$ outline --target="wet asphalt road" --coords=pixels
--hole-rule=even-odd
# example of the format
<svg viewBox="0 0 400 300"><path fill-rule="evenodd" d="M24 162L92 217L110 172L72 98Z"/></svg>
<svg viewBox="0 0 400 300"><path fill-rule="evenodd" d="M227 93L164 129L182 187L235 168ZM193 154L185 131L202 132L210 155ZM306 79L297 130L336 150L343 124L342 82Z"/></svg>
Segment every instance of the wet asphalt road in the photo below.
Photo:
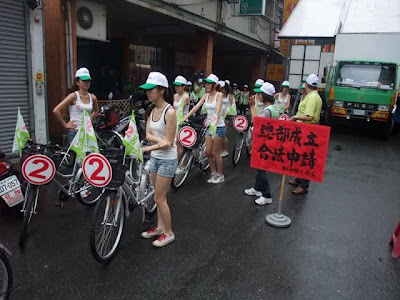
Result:
<svg viewBox="0 0 400 300"><path fill-rule="evenodd" d="M207 177L194 170L181 189L169 193L176 242L163 249L152 248L151 241L140 238L140 232L148 228L141 224L139 209L127 220L119 251L111 263L104 265L97 263L91 255L88 241L90 220L92 211L72 199L62 208L53 205L56 195L56 188L49 188L41 193L39 213L32 221L31 232L25 251L21 253L17 245L20 219L2 217L0 221L0 239L14 252L11 258L16 289L12 293L12 299L400 299L400 260L393 259L388 241L400 217L399 181L400 169L400 135L383 142L364 133L352 135L345 129L331 134L324 184L312 183L306 196L292 196L290 186L286 187L284 213L292 219L291 227L284 229L273 228L265 223L265 215L276 211L281 175L269 174L274 203L262 207L255 205L253 197L245 196L243 190L252 186L255 173L249 166L249 160L245 154L237 167L233 168L230 157L226 159L226 183L218 185L210 185L205 182ZM336 145L342 145L342 151L333 150Z"/></svg>

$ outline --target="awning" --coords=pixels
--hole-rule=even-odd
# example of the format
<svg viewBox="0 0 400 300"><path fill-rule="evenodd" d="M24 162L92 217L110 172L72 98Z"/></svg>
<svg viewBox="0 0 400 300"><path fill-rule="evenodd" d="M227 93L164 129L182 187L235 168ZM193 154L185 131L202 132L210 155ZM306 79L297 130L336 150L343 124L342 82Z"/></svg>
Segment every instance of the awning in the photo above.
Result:
<svg viewBox="0 0 400 300"><path fill-rule="evenodd" d="M331 38L335 37L341 17L341 14L346 0L300 0L293 12L286 23L278 36L280 38L300 39L315 38Z"/></svg>
<svg viewBox="0 0 400 300"><path fill-rule="evenodd" d="M346 13L340 33L400 33L400 0L352 0Z"/></svg>

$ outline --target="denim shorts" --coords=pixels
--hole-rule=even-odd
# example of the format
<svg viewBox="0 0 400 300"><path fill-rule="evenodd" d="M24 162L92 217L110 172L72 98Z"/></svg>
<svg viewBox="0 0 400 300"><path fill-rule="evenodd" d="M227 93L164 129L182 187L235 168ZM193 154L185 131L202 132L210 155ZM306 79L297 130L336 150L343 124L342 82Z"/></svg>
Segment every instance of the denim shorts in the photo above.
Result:
<svg viewBox="0 0 400 300"><path fill-rule="evenodd" d="M226 130L225 126L220 126L222 127L217 127L216 132L216 137L225 138L226 136ZM212 134L208 131L210 130L207 130L206 135L207 136L212 136Z"/></svg>
<svg viewBox="0 0 400 300"><path fill-rule="evenodd" d="M78 131L73 130L69 129L67 129L66 132L66 141L68 145L72 142L74 138Z"/></svg>
<svg viewBox="0 0 400 300"><path fill-rule="evenodd" d="M156 157L151 156L150 159L150 170L151 172L163 177L167 177L170 178L174 177L178 164L178 159L173 159L169 160L154 158Z"/></svg>

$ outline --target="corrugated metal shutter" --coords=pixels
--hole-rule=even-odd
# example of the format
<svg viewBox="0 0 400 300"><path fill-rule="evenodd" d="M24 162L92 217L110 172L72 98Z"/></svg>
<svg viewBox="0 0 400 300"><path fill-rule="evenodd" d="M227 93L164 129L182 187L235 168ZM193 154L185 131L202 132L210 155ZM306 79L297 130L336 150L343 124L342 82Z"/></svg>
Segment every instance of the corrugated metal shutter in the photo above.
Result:
<svg viewBox="0 0 400 300"><path fill-rule="evenodd" d="M0 149L7 154L11 154L12 144L12 140L14 135L17 113L17 108L20 107L26 125L29 129L29 106L26 47L26 32L25 9L25 2L21 0L1 0L0 3Z"/></svg>

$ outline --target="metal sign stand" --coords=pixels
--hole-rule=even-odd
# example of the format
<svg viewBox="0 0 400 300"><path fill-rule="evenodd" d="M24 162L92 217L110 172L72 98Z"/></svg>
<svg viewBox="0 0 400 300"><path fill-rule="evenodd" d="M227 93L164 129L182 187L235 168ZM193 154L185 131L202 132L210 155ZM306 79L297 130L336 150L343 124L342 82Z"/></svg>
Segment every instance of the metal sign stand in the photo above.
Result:
<svg viewBox="0 0 400 300"><path fill-rule="evenodd" d="M283 175L281 185L280 196L278 204L278 209L277 213L273 214L270 214L266 216L266 222L270 225L276 227L282 228L290 226L291 222L290 218L282 214L283 197L284 193L285 186L286 180L286 175Z"/></svg>

